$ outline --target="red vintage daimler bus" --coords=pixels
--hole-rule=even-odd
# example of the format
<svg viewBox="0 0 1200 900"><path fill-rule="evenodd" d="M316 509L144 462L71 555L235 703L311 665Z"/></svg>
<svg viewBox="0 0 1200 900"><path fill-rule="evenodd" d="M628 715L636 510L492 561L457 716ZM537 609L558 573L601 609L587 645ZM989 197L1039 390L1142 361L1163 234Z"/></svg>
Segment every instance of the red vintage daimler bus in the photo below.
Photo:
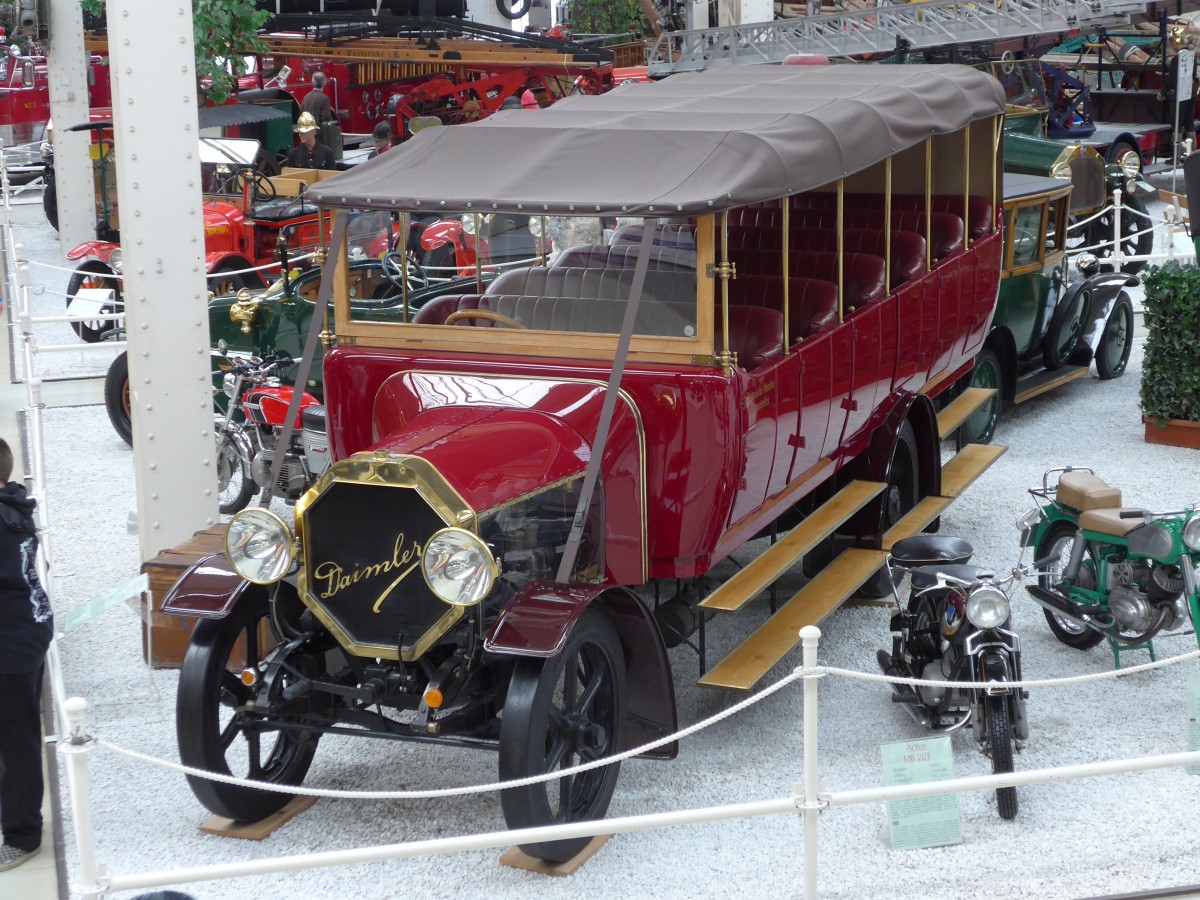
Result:
<svg viewBox="0 0 1200 900"><path fill-rule="evenodd" d="M289 784L303 779L322 733L346 733L497 749L503 780L554 772L642 745L675 729L673 674L666 654L714 611L735 611L807 553L814 573L808 585L715 667L699 651L703 684L747 690L793 647L799 625L819 619L874 576L891 541L923 529L1002 450L975 444L941 468L940 440L960 423L974 391L937 412L970 372L993 313L1000 275L999 156L1004 95L994 78L959 65L722 68L561 102L549 110L500 112L482 124L423 132L405 145L309 191L336 218L326 280L336 285L336 344L324 358L326 409L333 464L296 506L294 527L260 508L230 522L225 552L190 571L167 599L165 610L201 617L181 670L178 705L180 756L189 765ZM343 236L367 212L526 217L553 252L403 313L353 301ZM602 817L617 782L617 764L501 792L503 811L511 828ZM281 808L287 797L193 778L193 791L211 811L254 820ZM782 525L796 527L731 580L710 591L703 576L739 546ZM564 861L587 839L526 844L532 856ZM685 589L670 597L634 588L680 580Z"/></svg>

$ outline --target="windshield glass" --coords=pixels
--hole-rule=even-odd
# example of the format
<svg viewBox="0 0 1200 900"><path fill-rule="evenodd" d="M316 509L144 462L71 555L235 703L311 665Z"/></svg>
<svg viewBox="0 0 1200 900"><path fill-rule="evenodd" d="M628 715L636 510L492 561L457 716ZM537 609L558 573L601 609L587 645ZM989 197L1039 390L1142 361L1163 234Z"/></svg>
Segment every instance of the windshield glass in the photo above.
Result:
<svg viewBox="0 0 1200 900"><path fill-rule="evenodd" d="M398 284L407 275L410 291L442 285L419 303L409 324L417 326L454 325L575 333L619 334L627 307L643 228L641 218L553 217L466 214L461 216L410 221L405 251L394 249L388 261ZM697 273L694 222L659 220L635 324L635 335L693 338L697 335ZM363 233L392 225L378 213L354 213L349 223L352 245L371 245ZM377 320L364 310L351 310L351 320ZM400 246L398 225L389 245Z"/></svg>

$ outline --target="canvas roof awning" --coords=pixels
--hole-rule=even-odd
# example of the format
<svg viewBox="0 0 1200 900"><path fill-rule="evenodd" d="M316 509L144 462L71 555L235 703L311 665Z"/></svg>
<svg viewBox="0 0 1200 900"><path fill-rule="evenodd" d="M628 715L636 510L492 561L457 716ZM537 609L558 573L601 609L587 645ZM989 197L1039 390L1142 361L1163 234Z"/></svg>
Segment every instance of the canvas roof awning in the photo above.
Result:
<svg viewBox="0 0 1200 900"><path fill-rule="evenodd" d="M681 74L652 84L628 84L606 95L569 97L546 109L502 111L476 124L427 129L380 157L311 187L308 198L331 207L574 215L690 215L727 209L816 188L874 164L933 135L955 132L973 121L1003 114L1006 99L999 83L989 75L965 66L840 65L836 66L738 66Z"/></svg>

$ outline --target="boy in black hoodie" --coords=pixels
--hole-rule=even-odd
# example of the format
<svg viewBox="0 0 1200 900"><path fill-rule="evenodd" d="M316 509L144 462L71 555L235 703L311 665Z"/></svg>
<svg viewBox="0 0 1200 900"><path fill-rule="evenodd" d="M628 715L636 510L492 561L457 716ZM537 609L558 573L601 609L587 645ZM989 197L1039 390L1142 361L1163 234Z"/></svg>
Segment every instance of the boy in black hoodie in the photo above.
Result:
<svg viewBox="0 0 1200 900"><path fill-rule="evenodd" d="M0 822L4 838L0 850L0 872L11 869L30 859L41 846L43 785L40 707L41 683L45 654L54 631L50 604L36 573L35 560L38 544L32 514L36 502L26 496L25 486L8 482L13 468L13 454L8 444L0 438Z"/></svg>

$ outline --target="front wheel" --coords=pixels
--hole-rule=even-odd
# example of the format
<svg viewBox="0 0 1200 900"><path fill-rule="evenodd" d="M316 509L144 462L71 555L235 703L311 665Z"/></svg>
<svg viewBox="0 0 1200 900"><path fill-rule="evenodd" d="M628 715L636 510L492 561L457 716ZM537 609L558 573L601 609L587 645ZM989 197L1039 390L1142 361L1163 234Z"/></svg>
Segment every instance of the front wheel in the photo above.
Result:
<svg viewBox="0 0 1200 900"><path fill-rule="evenodd" d="M1106 322L1095 357L1098 375L1101 380L1113 379L1124 374L1131 354L1134 326L1134 315L1131 299L1122 290Z"/></svg>
<svg viewBox="0 0 1200 900"><path fill-rule="evenodd" d="M177 699L177 735L181 763L208 771L275 784L294 785L301 784L315 753L319 735L310 732L262 730L247 726L242 710L251 700L254 689L243 684L238 674L257 665L273 648L276 641L270 626L267 597L260 590L248 590L225 618L202 620L196 626L181 666ZM220 783L195 776L186 776L193 793L210 812L239 821L257 821L282 809L294 795Z"/></svg>
<svg viewBox="0 0 1200 900"><path fill-rule="evenodd" d="M245 449L239 440L240 426L234 423L225 424L222 418L215 424L217 463L216 461L220 513L227 515L235 513L245 508L256 491L256 485L249 473L251 460L246 457Z"/></svg>
<svg viewBox="0 0 1200 900"><path fill-rule="evenodd" d="M44 212L48 222L55 231L59 231L58 207L57 202L56 183L53 175L50 171L45 177L42 202Z"/></svg>
<svg viewBox="0 0 1200 900"><path fill-rule="evenodd" d="M1008 698L1002 695L984 697L984 711L988 732L988 745L994 774L1005 774L1014 772L1013 749L1008 704ZM996 789L996 797L999 814L1002 819L1011 820L1017 815L1018 803L1015 787L1004 787Z"/></svg>
<svg viewBox="0 0 1200 900"><path fill-rule="evenodd" d="M132 445L131 402L129 384L128 357L127 352L123 351L113 360L105 376L104 391L105 408L111 423L118 436L128 445Z"/></svg>
<svg viewBox="0 0 1200 900"><path fill-rule="evenodd" d="M1145 256L1153 253L1154 233L1144 202L1138 197L1130 195L1122 198L1122 210L1119 241L1123 255ZM1114 211L1111 207L1096 218L1088 227L1087 245L1092 246L1099 245L1094 253L1103 262L1114 255L1112 242L1113 237ZM1123 262L1120 271L1130 274L1135 274L1146 265L1144 260Z"/></svg>
<svg viewBox="0 0 1200 900"><path fill-rule="evenodd" d="M537 775L610 756L620 749L626 701L625 667L622 647L614 625L601 610L588 609L576 623L559 655L548 659L521 658L514 667L503 712L499 753L499 777L502 782ZM619 775L619 762L578 774L502 791L501 802L507 826L516 829L597 819L605 815ZM579 853L591 839L586 837L524 845L520 848L532 857L562 863Z"/></svg>
<svg viewBox="0 0 1200 900"><path fill-rule="evenodd" d="M1080 539L1074 525L1068 522L1059 522L1052 526L1037 547L1035 558L1040 560L1051 556L1052 561L1043 574L1038 576L1041 588L1065 595L1062 573L1071 557L1075 539ZM1068 646L1082 650L1091 649L1103 640L1103 634L1074 620L1044 608L1043 612L1050 628L1057 639ZM1092 551L1088 547L1076 581L1080 588L1095 591L1097 567Z"/></svg>
<svg viewBox="0 0 1200 900"><path fill-rule="evenodd" d="M123 308L121 285L112 268L104 263L94 260L82 264L72 274L66 290L67 298L66 303L68 310L81 289L111 290L111 301L105 303L99 308L97 318L81 321L72 322L71 327L82 340L89 343L98 342L108 333L117 328L117 321L103 318L103 314L116 312Z"/></svg>

